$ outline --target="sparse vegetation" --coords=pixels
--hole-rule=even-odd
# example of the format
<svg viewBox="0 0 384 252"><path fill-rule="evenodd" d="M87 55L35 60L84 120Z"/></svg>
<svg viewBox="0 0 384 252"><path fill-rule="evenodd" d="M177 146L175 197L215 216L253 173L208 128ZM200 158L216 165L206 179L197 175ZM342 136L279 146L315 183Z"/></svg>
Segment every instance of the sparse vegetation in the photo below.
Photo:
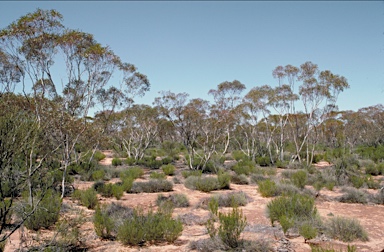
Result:
<svg viewBox="0 0 384 252"><path fill-rule="evenodd" d="M351 242L358 239L362 241L368 241L368 236L366 232L362 227L358 221L354 219L343 217L333 217L327 222L326 227L327 233L331 238L340 240L344 242Z"/></svg>

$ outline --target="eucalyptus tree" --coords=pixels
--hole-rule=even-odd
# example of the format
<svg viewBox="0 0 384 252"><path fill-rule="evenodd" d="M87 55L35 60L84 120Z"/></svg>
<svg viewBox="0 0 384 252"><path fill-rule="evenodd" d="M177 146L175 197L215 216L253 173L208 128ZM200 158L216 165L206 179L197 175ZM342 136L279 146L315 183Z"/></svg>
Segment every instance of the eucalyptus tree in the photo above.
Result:
<svg viewBox="0 0 384 252"><path fill-rule="evenodd" d="M235 111L236 107L241 103L241 93L247 88L244 84L237 80L231 82L227 81L221 83L217 85L217 89L212 89L207 93L213 96L214 102L211 108L211 115L220 120L221 125L224 126L223 133L226 134L225 141L223 145L223 149L221 150L221 154L225 154L227 152L231 139L231 133L234 129L237 121L238 121L237 114Z"/></svg>
<svg viewBox="0 0 384 252"><path fill-rule="evenodd" d="M51 135L46 139L56 145L57 155L62 164L63 177L62 182L62 196L64 196L66 173L68 166L82 156L80 155L74 157L75 148L89 126L89 114L98 101L112 109L117 107L111 103L116 103L121 99L132 100L134 96L142 94L149 89L149 82L146 76L138 72L134 65L125 63L107 46L103 46L94 39L93 35L83 32L64 28L62 24L62 15L54 10L47 11L38 9L34 12L26 15L11 24L0 32L1 55L5 55L8 60L16 71L12 78L2 74L1 80L3 84L10 80L16 83L20 80L20 88L26 97L32 97L35 104L34 111L39 127L46 125L52 125L56 127L50 129ZM66 72L64 76L59 81L53 76L52 65L62 56ZM119 99L115 99L118 92L114 92L110 81L115 71L120 72L122 77L115 85L115 90L118 89L123 95ZM48 101L52 101L55 105L51 106Z"/></svg>
<svg viewBox="0 0 384 252"><path fill-rule="evenodd" d="M318 66L310 62L306 62L300 66L300 72L297 79L303 83L299 88L299 94L304 108L304 112L307 117L306 127L304 135L302 139L299 139L295 134L294 137L297 155L300 161L300 153L303 149L305 147L307 165L312 162L314 150L319 136L317 131L319 126L324 122L330 114L330 112L337 109L336 104L338 96L345 89L350 87L345 77L334 74L330 70L319 71Z"/></svg>
<svg viewBox="0 0 384 252"><path fill-rule="evenodd" d="M159 130L158 124L159 116L157 108L153 108L148 105L133 105L133 106L115 114L114 113L112 123L114 130L112 134L116 146L120 146L127 155L128 158L132 158L137 161L143 158L146 150L156 141Z"/></svg>

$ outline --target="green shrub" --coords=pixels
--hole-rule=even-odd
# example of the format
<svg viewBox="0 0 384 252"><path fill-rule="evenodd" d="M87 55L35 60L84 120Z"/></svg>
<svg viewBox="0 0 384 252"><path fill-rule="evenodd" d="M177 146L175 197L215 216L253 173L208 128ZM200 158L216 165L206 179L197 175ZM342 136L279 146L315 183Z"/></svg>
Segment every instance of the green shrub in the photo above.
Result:
<svg viewBox="0 0 384 252"><path fill-rule="evenodd" d="M94 159L98 161L98 162L102 160L107 156L100 151L96 151L94 154Z"/></svg>
<svg viewBox="0 0 384 252"><path fill-rule="evenodd" d="M5 225L7 225L11 224L12 215L13 215L12 203L10 199L5 199L2 201L0 201L0 220L3 220Z"/></svg>
<svg viewBox="0 0 384 252"><path fill-rule="evenodd" d="M292 183L299 188L302 189L304 188L307 180L307 173L305 171L301 170L292 174L291 179Z"/></svg>
<svg viewBox="0 0 384 252"><path fill-rule="evenodd" d="M126 179L127 178L132 178L133 180L142 177L144 174L144 170L142 168L135 166L137 167L131 167L127 169L120 173L120 177L122 181Z"/></svg>
<svg viewBox="0 0 384 252"><path fill-rule="evenodd" d="M114 223L113 220L107 212L106 210L106 206L101 207L103 210L100 209L100 207L97 207L94 215L94 219L93 222L95 231L98 236L102 238L109 238L111 237L111 233L114 227Z"/></svg>
<svg viewBox="0 0 384 252"><path fill-rule="evenodd" d="M189 176L185 181L184 184L187 188L194 190L198 190L204 192L209 192L211 191L220 189L220 185L217 177L208 176L204 177Z"/></svg>
<svg viewBox="0 0 384 252"><path fill-rule="evenodd" d="M164 192L168 192L173 190L173 186L172 182L166 180L158 179L154 179L147 182L134 182L130 191L132 193L147 193Z"/></svg>
<svg viewBox="0 0 384 252"><path fill-rule="evenodd" d="M364 182L366 186L370 189L376 189L380 188L380 183L374 180L374 179L371 175L367 175L365 178Z"/></svg>
<svg viewBox="0 0 384 252"><path fill-rule="evenodd" d="M249 160L241 160L233 166L230 168L238 175L242 175L240 174L248 175L254 172L255 170L255 163Z"/></svg>
<svg viewBox="0 0 384 252"><path fill-rule="evenodd" d="M361 188L364 184L364 178L360 176L356 176L352 175L351 177L350 175L350 180L352 184L355 188Z"/></svg>
<svg viewBox="0 0 384 252"><path fill-rule="evenodd" d="M263 197L270 197L277 196L279 193L278 188L275 182L269 179L265 179L267 180L259 181L258 184L258 190Z"/></svg>
<svg viewBox="0 0 384 252"><path fill-rule="evenodd" d="M170 214L155 213L151 210L146 214L140 211L136 210L134 213L132 218L125 220L123 224L119 227L117 237L124 245L138 245L144 242L152 243L162 241L173 242L181 235L183 228L181 221L172 219Z"/></svg>
<svg viewBox="0 0 384 252"><path fill-rule="evenodd" d="M236 207L234 207L231 212L227 213L219 213L219 222L218 235L223 242L230 247L235 248L239 246L240 236L244 229L247 223L246 218L243 214L241 210Z"/></svg>
<svg viewBox="0 0 384 252"><path fill-rule="evenodd" d="M280 161L282 160L277 160L275 164L276 167L279 168L287 168L288 166L288 162Z"/></svg>
<svg viewBox="0 0 384 252"><path fill-rule="evenodd" d="M120 200L124 193L124 189L123 185L113 184L112 189L112 193L114 197L118 200Z"/></svg>
<svg viewBox="0 0 384 252"><path fill-rule="evenodd" d="M366 204L367 202L368 197L367 193L355 188L344 188L341 190L345 193L337 199L339 200L337 201L344 203L355 203Z"/></svg>
<svg viewBox="0 0 384 252"><path fill-rule="evenodd" d="M256 158L256 163L260 165L261 166L270 166L271 162L270 158L266 156L262 157L264 156L261 156Z"/></svg>
<svg viewBox="0 0 384 252"><path fill-rule="evenodd" d="M104 179L105 174L104 170L97 170L93 172L91 176L93 181L101 180Z"/></svg>
<svg viewBox="0 0 384 252"><path fill-rule="evenodd" d="M249 160L249 157L243 152L239 150L236 150L232 152L232 157L237 161L243 160L244 161Z"/></svg>
<svg viewBox="0 0 384 252"><path fill-rule="evenodd" d="M122 190L128 193L131 191L133 184L134 179L130 177L127 177L123 179L121 184Z"/></svg>
<svg viewBox="0 0 384 252"><path fill-rule="evenodd" d="M250 180L251 178L251 182L254 183L258 184L259 181L263 181L267 179L268 178L261 174L252 174Z"/></svg>
<svg viewBox="0 0 384 252"><path fill-rule="evenodd" d="M165 202L172 202L173 206L176 207L189 207L190 205L189 201L186 195L184 194L173 194L167 197L161 194L159 194L156 202L157 206L159 206L163 204Z"/></svg>
<svg viewBox="0 0 384 252"><path fill-rule="evenodd" d="M98 204L97 192L92 188L90 188L86 190L75 190L75 191L72 196L75 199L79 200L81 204L89 209L94 209Z"/></svg>
<svg viewBox="0 0 384 252"><path fill-rule="evenodd" d="M219 207L230 207L245 206L248 202L248 197L244 192L240 191L241 192L233 192L225 194L215 195L211 197L217 199Z"/></svg>
<svg viewBox="0 0 384 252"><path fill-rule="evenodd" d="M229 173L225 172L222 172L221 169L218 173L217 178L219 186L218 186L219 188L217 189L230 189L230 187L231 177Z"/></svg>
<svg viewBox="0 0 384 252"><path fill-rule="evenodd" d="M365 168L365 173L371 175L376 176L380 174L380 172L378 168L378 166L377 166L373 163L368 164Z"/></svg>
<svg viewBox="0 0 384 252"><path fill-rule="evenodd" d="M153 179L166 179L166 175L163 173L153 172L150 174L150 178Z"/></svg>
<svg viewBox="0 0 384 252"><path fill-rule="evenodd" d="M119 158L113 158L112 161L112 165L114 166L118 166L122 165L122 160Z"/></svg>
<svg viewBox="0 0 384 252"><path fill-rule="evenodd" d="M185 179L191 176L201 177L202 175L202 171L200 170L189 170L187 171L182 171L182 175Z"/></svg>
<svg viewBox="0 0 384 252"><path fill-rule="evenodd" d="M59 217L59 213L61 208L62 201L60 195L56 193L52 190L48 190L37 207L33 214L27 218L24 224L27 229L36 231L42 228L47 228L56 223ZM25 217L25 214L30 212L33 210L34 206L27 204L24 212L20 213L21 217Z"/></svg>
<svg viewBox="0 0 384 252"><path fill-rule="evenodd" d="M340 240L344 242L351 242L357 239L359 239L362 241L368 241L368 235L357 220L344 217L334 217L329 220L329 221L326 226L326 229L328 234L331 238Z"/></svg>
<svg viewBox="0 0 384 252"><path fill-rule="evenodd" d="M244 174L239 175L235 174L231 176L231 182L235 184L244 185L249 184L249 182L248 177Z"/></svg>
<svg viewBox="0 0 384 252"><path fill-rule="evenodd" d="M296 194L288 196L281 196L270 201L267 205L267 214L273 226L275 221L279 221L282 216L284 216L289 219L293 219L296 224L306 220L317 219L317 210L314 204L314 200L311 196Z"/></svg>
<svg viewBox="0 0 384 252"><path fill-rule="evenodd" d="M124 161L124 163L128 165L128 166L132 166L133 165L137 163L135 162L137 162L135 158L131 157L127 157Z"/></svg>
<svg viewBox="0 0 384 252"><path fill-rule="evenodd" d="M305 241L315 238L317 235L317 229L311 224L313 223L306 222L302 224L301 225L299 228L299 234L304 237L305 243L307 242Z"/></svg>
<svg viewBox="0 0 384 252"><path fill-rule="evenodd" d="M160 168L163 170L164 174L169 175L167 176L172 176L174 175L176 170L175 166L171 164L166 164L168 165L164 165Z"/></svg>

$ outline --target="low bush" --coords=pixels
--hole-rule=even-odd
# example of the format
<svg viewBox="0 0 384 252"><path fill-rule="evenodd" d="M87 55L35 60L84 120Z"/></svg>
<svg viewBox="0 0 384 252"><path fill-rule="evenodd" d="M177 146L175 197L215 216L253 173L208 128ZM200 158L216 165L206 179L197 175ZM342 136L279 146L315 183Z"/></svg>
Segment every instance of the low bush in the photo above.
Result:
<svg viewBox="0 0 384 252"><path fill-rule="evenodd" d="M240 240L236 249L231 248L225 244L218 237L212 238L203 239L190 242L189 249L203 252L226 251L247 251L268 252L273 251L268 241L264 239L252 240Z"/></svg>
<svg viewBox="0 0 384 252"><path fill-rule="evenodd" d="M271 222L273 227L275 221L280 221L282 217L293 221L293 226L299 226L300 223L307 221L318 219L317 210L314 204L314 200L311 196L295 194L288 196L281 196L270 201L267 205L267 215Z"/></svg>
<svg viewBox="0 0 384 252"><path fill-rule="evenodd" d="M191 176L200 177L202 176L202 171L200 170L189 170L187 171L182 171L182 175L185 179Z"/></svg>
<svg viewBox="0 0 384 252"><path fill-rule="evenodd" d="M221 170L218 173L217 177L218 183L218 189L230 189L230 186L231 178L230 174Z"/></svg>
<svg viewBox="0 0 384 252"><path fill-rule="evenodd" d="M258 184L258 190L263 197L273 197L278 195L279 193L279 191L277 186L275 182L269 179L265 179L267 180L259 181Z"/></svg>
<svg viewBox="0 0 384 252"><path fill-rule="evenodd" d="M112 161L112 165L114 166L118 166L122 165L123 162L122 161L120 158L113 158Z"/></svg>
<svg viewBox="0 0 384 252"><path fill-rule="evenodd" d="M132 193L147 193L164 192L168 192L173 190L173 183L169 181L161 179L154 179L147 182L134 182L130 191Z"/></svg>
<svg viewBox="0 0 384 252"><path fill-rule="evenodd" d="M124 188L123 184L114 184L110 183L106 184L102 181L97 181L92 187L99 193L104 197L105 197L109 198L114 197L119 200L123 195L124 189Z"/></svg>
<svg viewBox="0 0 384 252"><path fill-rule="evenodd" d="M156 172L152 172L150 175L150 179L166 179L166 175L163 173Z"/></svg>
<svg viewBox="0 0 384 252"><path fill-rule="evenodd" d="M264 167L265 166L269 166L271 165L271 161L269 157L265 156L261 156L256 158L256 163L259 164L259 165Z"/></svg>
<svg viewBox="0 0 384 252"><path fill-rule="evenodd" d="M52 190L48 190L38 205L37 205L36 209L32 215L28 217L24 223L25 227L30 230L34 230L36 231L42 228L47 228L56 223L59 217L61 206L62 201L60 195ZM25 215L31 212L35 206L33 206L26 204L24 211L17 213L21 217L25 217Z"/></svg>
<svg viewBox="0 0 384 252"><path fill-rule="evenodd" d="M133 180L142 177L144 174L144 170L142 168L135 166L137 167L131 167L127 169L120 173L120 176L121 180L125 180L127 178L132 178Z"/></svg>
<svg viewBox="0 0 384 252"><path fill-rule="evenodd" d="M100 151L96 151L94 154L94 159L98 161L98 162L102 160L107 156Z"/></svg>
<svg viewBox="0 0 384 252"><path fill-rule="evenodd" d="M176 170L175 166L171 164L166 164L168 165L163 165L161 168L163 171L165 175L172 176L174 175Z"/></svg>
<svg viewBox="0 0 384 252"><path fill-rule="evenodd" d="M239 246L240 236L244 229L247 224L246 218L243 214L241 210L236 207L231 210L231 212L227 213L219 213L218 217L220 225L218 229L218 235L223 242L231 248L235 248Z"/></svg>
<svg viewBox="0 0 384 252"><path fill-rule="evenodd" d="M299 188L302 189L305 187L307 179L307 173L305 171L301 170L292 174L291 179L292 183Z"/></svg>
<svg viewBox="0 0 384 252"><path fill-rule="evenodd" d="M222 173L224 174L219 174L217 177L213 176L206 176L202 177L190 176L185 180L184 185L188 188L194 190L198 190L204 192L209 192L215 190L224 189L228 189L230 184L230 175L227 173Z"/></svg>
<svg viewBox="0 0 384 252"><path fill-rule="evenodd" d="M163 204L165 202L172 202L173 206L176 207L189 207L190 205L188 198L185 194L173 194L167 197L161 194L159 194L156 202L157 206L159 206Z"/></svg>
<svg viewBox="0 0 384 252"><path fill-rule="evenodd" d="M311 224L313 223L306 222L302 224L301 225L299 228L299 234L304 237L305 244L308 240L315 238L317 236L318 230Z"/></svg>
<svg viewBox="0 0 384 252"><path fill-rule="evenodd" d="M252 174L250 178L251 182L257 184L258 184L259 181L263 181L267 179L267 177L261 174Z"/></svg>
<svg viewBox="0 0 384 252"><path fill-rule="evenodd" d="M181 235L183 228L181 221L172 219L171 215L162 213L161 212L155 213L151 210L146 214L139 210L135 210L132 218L125 220L123 224L119 227L117 237L124 245L138 245L147 242L151 243L164 241L169 242L173 242Z"/></svg>
<svg viewBox="0 0 384 252"><path fill-rule="evenodd" d="M357 188L361 188L364 184L364 177L360 176L352 175L351 177L350 175L350 180L353 186L353 187Z"/></svg>
<svg viewBox="0 0 384 252"><path fill-rule="evenodd" d="M94 209L98 204L97 192L92 188L90 188L86 190L75 190L75 191L72 196L74 199L79 200L81 204L89 209Z"/></svg>
<svg viewBox="0 0 384 252"><path fill-rule="evenodd" d="M362 241L368 241L368 236L366 232L357 220L344 217L333 217L328 221L326 225L326 229L327 233L331 238L340 240L344 242L351 242L355 240L359 239Z"/></svg>
<svg viewBox="0 0 384 252"><path fill-rule="evenodd" d="M219 208L220 207L228 207L245 206L249 201L249 197L244 192L240 191L241 192L233 192L225 194L222 194L211 196L217 200Z"/></svg>
<svg viewBox="0 0 384 252"><path fill-rule="evenodd" d="M107 206L103 205L101 210L100 207L97 207L95 212L93 222L95 231L98 236L102 238L109 238L112 236L111 233L114 227L114 223L113 220L107 212L105 207Z"/></svg>
<svg viewBox="0 0 384 252"><path fill-rule="evenodd" d="M342 188L342 192L343 190L344 194L338 198L338 201L344 203L355 203L366 204L368 201L369 195L363 191L360 190L355 188L350 187L350 188L344 187L346 188Z"/></svg>
<svg viewBox="0 0 384 252"><path fill-rule="evenodd" d="M248 177L244 174L239 175L235 174L231 176L231 182L235 184L244 185L249 184L249 182Z"/></svg>

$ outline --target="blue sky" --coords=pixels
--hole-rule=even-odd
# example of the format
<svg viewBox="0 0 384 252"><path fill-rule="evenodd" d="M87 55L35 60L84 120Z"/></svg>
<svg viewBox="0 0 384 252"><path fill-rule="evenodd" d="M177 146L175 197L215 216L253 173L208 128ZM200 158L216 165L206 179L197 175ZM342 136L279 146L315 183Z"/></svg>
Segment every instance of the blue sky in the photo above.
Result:
<svg viewBox="0 0 384 252"><path fill-rule="evenodd" d="M144 98L136 99L138 103L151 103L161 90L170 90L174 92L186 92L193 98L211 99L206 93L222 82L236 79L247 85L247 91L253 87L267 84L273 86L277 85L277 81L272 77L272 70L277 66L290 64L298 66L306 61L311 61L319 66L320 70L328 70L346 77L351 87L339 96L338 105L341 110L356 110L360 108L383 103L384 89L384 1L342 1L338 2L330 1L273 1L269 2L257 1L212 1L208 2L196 1L146 1L142 2L122 1L86 1L80 2L26 1L0 2L0 28L3 28L20 17L39 8L44 9L55 9L64 15L64 23L67 27L94 34L97 41L104 45L109 45L124 61L132 63L138 67L139 71L147 75L151 83L151 91L146 94Z"/></svg>

